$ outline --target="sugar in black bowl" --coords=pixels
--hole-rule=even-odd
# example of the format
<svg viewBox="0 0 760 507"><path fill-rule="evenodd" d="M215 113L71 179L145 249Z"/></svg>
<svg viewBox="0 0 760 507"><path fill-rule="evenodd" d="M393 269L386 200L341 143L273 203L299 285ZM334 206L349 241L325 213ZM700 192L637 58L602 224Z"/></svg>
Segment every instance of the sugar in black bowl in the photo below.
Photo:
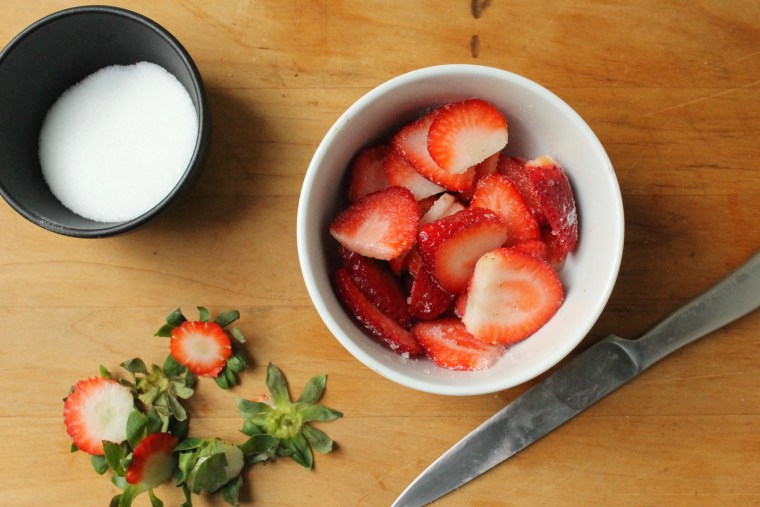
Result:
<svg viewBox="0 0 760 507"><path fill-rule="evenodd" d="M42 228L67 236L93 238L110 236L138 228L158 216L192 184L204 164L210 137L208 106L202 78L190 55L175 37L157 23L137 13L119 8L100 6L84 6L59 11L37 21L19 34L0 53L0 194L18 213Z"/></svg>

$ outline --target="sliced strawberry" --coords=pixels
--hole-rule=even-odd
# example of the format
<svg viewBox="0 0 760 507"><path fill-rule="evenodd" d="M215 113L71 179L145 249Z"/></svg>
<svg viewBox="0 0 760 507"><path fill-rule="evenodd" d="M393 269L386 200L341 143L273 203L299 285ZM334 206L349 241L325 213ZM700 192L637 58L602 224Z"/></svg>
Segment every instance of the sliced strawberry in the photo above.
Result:
<svg viewBox="0 0 760 507"><path fill-rule="evenodd" d="M562 168L551 158L547 156L542 156L525 164L528 177L536 192L542 214L545 218L551 230L551 236L547 242L550 262L555 265L562 265L567 255L574 250L578 240L578 217L573 192L566 174Z"/></svg>
<svg viewBox="0 0 760 507"><path fill-rule="evenodd" d="M519 157L510 157L502 156L499 161L497 168L497 172L506 176L510 179L526 202L540 226L545 224L546 222L541 212L541 208L536 191L526 172L526 166L527 160Z"/></svg>
<svg viewBox="0 0 760 507"><path fill-rule="evenodd" d="M216 322L185 321L171 331L170 349L171 355L180 364L185 366L194 373L201 376L216 377L223 368L231 354L231 345L229 337Z"/></svg>
<svg viewBox="0 0 760 507"><path fill-rule="evenodd" d="M339 214L332 222L330 232L339 243L350 250L365 256L385 260L393 259L411 247L414 243L419 221L419 208L413 194L406 188L392 186L383 190L367 195Z"/></svg>
<svg viewBox="0 0 760 507"><path fill-rule="evenodd" d="M460 192L471 191L476 174L474 168L470 168L459 174L455 174L442 168L432 159L428 150L428 131L436 114L436 110L419 119L403 127L392 139L392 146L425 178L451 191Z"/></svg>
<svg viewBox="0 0 760 507"><path fill-rule="evenodd" d="M504 148L508 140L508 131L507 122L503 114L491 104L480 99L471 99L448 104L438 108L429 129L427 140L428 150L432 159L442 168L452 174L461 174Z"/></svg>
<svg viewBox="0 0 760 507"><path fill-rule="evenodd" d="M177 460L173 452L179 442L176 437L168 433L159 432L150 434L141 440L134 450L132 459L126 471L126 481L130 484L139 485L146 489L152 489L168 480L173 475Z"/></svg>
<svg viewBox="0 0 760 507"><path fill-rule="evenodd" d="M422 354L422 349L410 332L405 329L375 306L352 280L349 274L345 268L339 268L334 275L333 281L337 294L347 309L373 338L397 353L409 357L414 357Z"/></svg>
<svg viewBox="0 0 760 507"><path fill-rule="evenodd" d="M67 397L64 404L64 421L67 432L72 439L75 446L86 453L94 455L104 455L103 441L119 443L127 439L127 418L134 408L134 399L129 389L113 380L94 376L76 383L72 391Z"/></svg>
<svg viewBox="0 0 760 507"><path fill-rule="evenodd" d="M418 235L418 247L423 260L430 267L435 278L442 287L450 292L457 294L465 288L477 261L483 254L501 246L507 239L508 230L495 213L483 208L469 208L422 227Z"/></svg>
<svg viewBox="0 0 760 507"><path fill-rule="evenodd" d="M501 156L501 152L499 152L492 155L474 167L476 175L472 191L460 194L461 199L466 202L469 202L472 197L472 193L480 180L485 177L496 172L497 172L498 167Z"/></svg>
<svg viewBox="0 0 760 507"><path fill-rule="evenodd" d="M386 156L384 166L385 176L389 185L401 186L410 190L417 200L421 200L434 195L445 191L445 189L422 176L413 166L409 164L403 156L396 149L391 149Z"/></svg>
<svg viewBox="0 0 760 507"><path fill-rule="evenodd" d="M562 285L554 269L547 263L531 255L507 247L483 255L475 267L462 320L468 331L481 341L506 345L521 341L542 327L555 313L562 303L564 298Z"/></svg>
<svg viewBox="0 0 760 507"><path fill-rule="evenodd" d="M540 239L535 239L523 242L513 246L512 248L518 251L531 254L539 259L546 261L548 260L548 251L547 244Z"/></svg>
<svg viewBox="0 0 760 507"><path fill-rule="evenodd" d="M391 274L387 267L376 260L362 256L341 246L340 251L344 265L352 280L369 299L376 306L384 313L406 328L411 326L412 320L406 299L398 279Z"/></svg>
<svg viewBox="0 0 760 507"><path fill-rule="evenodd" d="M436 221L457 211L464 208L463 206L455 207L452 206L458 203L456 196L449 193L442 193L435 201L428 211L424 214L420 220L420 226Z"/></svg>
<svg viewBox="0 0 760 507"><path fill-rule="evenodd" d="M507 176L496 173L487 176L478 181L469 206L486 208L495 212L508 227L508 246L540 238L539 226L530 209L516 187Z"/></svg>
<svg viewBox="0 0 760 507"><path fill-rule="evenodd" d="M466 307L469 290L469 287L456 296L454 303L454 314L461 319L464 314Z"/></svg>
<svg viewBox="0 0 760 507"><path fill-rule="evenodd" d="M440 287L434 278L428 267L423 264L418 271L414 279L411 289L409 307L411 312L414 317L420 320L430 320L438 317L444 313L450 308L454 298L453 294Z"/></svg>
<svg viewBox="0 0 760 507"><path fill-rule="evenodd" d="M429 211L429 210L436 201L438 196L434 195L429 196L429 197L422 199L418 201L419 211L419 215L422 216Z"/></svg>
<svg viewBox="0 0 760 507"><path fill-rule="evenodd" d="M484 370L494 365L502 356L504 352L504 346L488 344L474 338L467 330L460 320L453 318L444 318L426 322L417 323L413 328L412 332L433 362L439 366L454 370Z"/></svg>
<svg viewBox="0 0 760 507"><path fill-rule="evenodd" d="M384 164L388 147L384 145L374 145L366 148L359 152L353 161L351 166L348 192L349 200L352 203L369 194L384 189L389 185L385 175Z"/></svg>

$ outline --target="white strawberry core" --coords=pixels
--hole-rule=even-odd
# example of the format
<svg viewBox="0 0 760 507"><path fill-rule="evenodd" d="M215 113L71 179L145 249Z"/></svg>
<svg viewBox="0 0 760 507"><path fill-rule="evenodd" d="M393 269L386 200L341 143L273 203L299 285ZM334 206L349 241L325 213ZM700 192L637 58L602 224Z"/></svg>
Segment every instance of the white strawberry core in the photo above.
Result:
<svg viewBox="0 0 760 507"><path fill-rule="evenodd" d="M383 246L384 240L391 230L391 225L385 217L374 214L368 217L362 224L355 233L354 241L365 245L364 251L371 252L373 257L382 258L385 256L393 257L396 253L391 249ZM360 250L354 250L360 253Z"/></svg>
<svg viewBox="0 0 760 507"><path fill-rule="evenodd" d="M219 358L223 356L221 346L215 341L200 333L187 334L183 339L183 345L187 351L189 356L196 362L203 363L211 363L216 362Z"/></svg>
<svg viewBox="0 0 760 507"><path fill-rule="evenodd" d="M133 396L127 388L115 382L107 382L97 389L92 390L87 398L83 400L81 413L86 430L92 437L92 439L98 441L105 440L118 443L126 440L127 436L126 432L127 420L134 407Z"/></svg>
<svg viewBox="0 0 760 507"><path fill-rule="evenodd" d="M453 148L455 155L452 159L450 164L449 171L454 174L461 174L471 167L478 164L504 148L507 144L508 138L508 134L506 129L497 131L485 131L482 129L474 128L470 130L462 131L457 138Z"/></svg>
<svg viewBox="0 0 760 507"><path fill-rule="evenodd" d="M534 279L534 273L529 269L515 269L499 255L488 253L478 260L473 276L462 321L469 332L477 338L492 334L494 329L509 330L513 333L523 336L527 336L536 330L536 313L550 298L543 285Z"/></svg>

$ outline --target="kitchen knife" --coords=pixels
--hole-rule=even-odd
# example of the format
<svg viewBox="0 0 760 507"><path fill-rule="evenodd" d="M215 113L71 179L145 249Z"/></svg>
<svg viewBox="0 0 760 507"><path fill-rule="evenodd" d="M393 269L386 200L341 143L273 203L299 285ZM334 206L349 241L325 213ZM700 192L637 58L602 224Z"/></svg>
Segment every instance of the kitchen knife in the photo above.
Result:
<svg viewBox="0 0 760 507"><path fill-rule="evenodd" d="M498 412L443 454L410 484L394 503L393 507L422 506L454 490L517 453L638 375L650 366L676 350L755 310L760 304L760 252L756 254L733 273L667 317L637 340L628 340L612 335L593 345Z"/></svg>

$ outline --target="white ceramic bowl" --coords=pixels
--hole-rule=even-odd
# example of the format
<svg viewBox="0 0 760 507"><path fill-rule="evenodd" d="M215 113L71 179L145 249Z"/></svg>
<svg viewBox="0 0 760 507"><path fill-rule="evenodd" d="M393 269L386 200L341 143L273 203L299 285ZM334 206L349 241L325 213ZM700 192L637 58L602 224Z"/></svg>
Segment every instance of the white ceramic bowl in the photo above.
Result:
<svg viewBox="0 0 760 507"><path fill-rule="evenodd" d="M595 134L575 111L550 91L523 77L500 69L470 65L443 65L416 70L387 81L357 100L330 128L315 153L306 174L300 197L297 220L297 237L299 260L309 295L326 326L345 348L365 365L388 379L417 390L445 395L473 395L500 391L528 381L551 368L574 349L594 325L607 302L617 277L623 249L624 227L622 200L617 180L609 158ZM509 127L509 142L505 153L526 158L550 155L564 167L574 190L580 223L580 241L559 274L566 291L565 301L554 317L534 335L509 349L505 356L489 370L475 372L457 372L437 367L427 359L404 359L367 336L344 310L334 292L330 280L331 273L339 266L338 245L328 232L330 222L346 205L345 172L353 157L363 147L381 141L429 107L475 97L491 102L506 115Z"/></svg>

